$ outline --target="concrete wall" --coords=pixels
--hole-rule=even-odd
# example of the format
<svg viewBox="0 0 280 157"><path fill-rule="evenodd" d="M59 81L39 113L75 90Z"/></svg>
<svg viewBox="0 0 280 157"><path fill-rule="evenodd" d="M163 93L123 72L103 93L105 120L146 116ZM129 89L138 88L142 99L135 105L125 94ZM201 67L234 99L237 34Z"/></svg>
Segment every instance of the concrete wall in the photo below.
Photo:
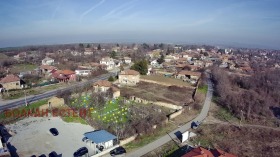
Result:
<svg viewBox="0 0 280 157"><path fill-rule="evenodd" d="M185 110L183 109L181 109L169 115L168 117L169 121L171 119L173 119L181 114L183 114L181 113Z"/></svg>
<svg viewBox="0 0 280 157"><path fill-rule="evenodd" d="M162 102L157 101L159 102L155 102L151 103L159 106L165 107L176 110L182 109L182 106L179 106L168 103Z"/></svg>
<svg viewBox="0 0 280 157"><path fill-rule="evenodd" d="M124 145L131 142L135 140L138 135L139 134L136 134L132 136L122 140L120 140L120 144L118 145Z"/></svg>
<svg viewBox="0 0 280 157"><path fill-rule="evenodd" d="M168 108L176 110L182 109L182 106L180 106L168 103L157 101L150 101L137 97L133 96L132 95L129 99L138 103L148 104L152 104Z"/></svg>
<svg viewBox="0 0 280 157"><path fill-rule="evenodd" d="M172 86L175 84L167 83L159 82L151 80L147 80L147 79L140 78L140 82L141 81L149 83L152 83L165 86ZM189 88L194 89L195 87L188 86L187 88ZM181 86L177 85L175 86L182 87L187 87L185 86Z"/></svg>

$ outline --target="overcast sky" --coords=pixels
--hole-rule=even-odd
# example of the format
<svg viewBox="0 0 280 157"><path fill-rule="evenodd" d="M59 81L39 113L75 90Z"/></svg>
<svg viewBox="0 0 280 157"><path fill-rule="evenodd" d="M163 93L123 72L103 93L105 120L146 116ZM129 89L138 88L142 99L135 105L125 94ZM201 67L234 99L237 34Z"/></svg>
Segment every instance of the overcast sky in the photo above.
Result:
<svg viewBox="0 0 280 157"><path fill-rule="evenodd" d="M188 43L223 44L235 45L233 44L254 45L259 47L280 49L280 0L0 0L0 47L31 45L42 44L76 43L85 42L147 42Z"/></svg>

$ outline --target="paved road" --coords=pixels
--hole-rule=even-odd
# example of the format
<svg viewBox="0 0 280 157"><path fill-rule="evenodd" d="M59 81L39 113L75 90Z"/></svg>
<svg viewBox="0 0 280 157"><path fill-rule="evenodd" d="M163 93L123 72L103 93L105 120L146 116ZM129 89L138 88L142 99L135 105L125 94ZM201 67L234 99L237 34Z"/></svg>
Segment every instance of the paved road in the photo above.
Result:
<svg viewBox="0 0 280 157"><path fill-rule="evenodd" d="M177 138L175 134L176 133L180 132L183 133L190 129L191 127L191 122L194 121L200 121L204 120L207 116L210 106L213 93L213 87L212 83L208 78L207 82L208 86L208 90L207 92L205 101L202 109L200 113L196 118L179 128L162 137L155 141L150 143L143 147L135 151L128 154L127 155L127 156L132 157L138 157L142 156L159 147L170 141L172 139L170 138L175 139Z"/></svg>
<svg viewBox="0 0 280 157"><path fill-rule="evenodd" d="M27 102L30 103L46 98L48 98L56 95L57 93L57 91L61 91L72 90L76 88L87 84L88 83L93 83L99 80L103 80L107 79L111 76L115 76L116 73L112 72L114 73L109 73L98 76L95 78L91 80L86 82L82 82L78 84L68 87L61 89L54 90L46 92L42 94L32 96L28 96L27 98ZM0 104L0 111L2 111L6 109L12 108L25 105L25 98L21 98L19 99L8 101L2 101Z"/></svg>

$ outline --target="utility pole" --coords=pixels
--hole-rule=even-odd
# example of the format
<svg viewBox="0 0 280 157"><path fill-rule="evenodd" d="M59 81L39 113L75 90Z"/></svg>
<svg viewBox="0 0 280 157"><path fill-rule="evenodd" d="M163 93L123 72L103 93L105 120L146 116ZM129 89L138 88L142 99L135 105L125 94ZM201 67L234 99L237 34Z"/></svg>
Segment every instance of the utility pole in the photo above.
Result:
<svg viewBox="0 0 280 157"><path fill-rule="evenodd" d="M26 90L24 88L25 98L25 105L28 106L26 96Z"/></svg>

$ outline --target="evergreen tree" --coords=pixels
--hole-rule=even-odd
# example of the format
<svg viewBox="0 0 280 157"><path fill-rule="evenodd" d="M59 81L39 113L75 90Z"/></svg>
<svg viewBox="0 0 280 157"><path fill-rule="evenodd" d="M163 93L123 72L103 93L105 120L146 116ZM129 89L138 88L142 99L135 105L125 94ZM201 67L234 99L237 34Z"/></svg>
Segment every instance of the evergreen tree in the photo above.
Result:
<svg viewBox="0 0 280 157"><path fill-rule="evenodd" d="M136 70L137 71L142 75L146 75L148 71L148 62L146 60L142 60L137 62L131 67L132 70Z"/></svg>

